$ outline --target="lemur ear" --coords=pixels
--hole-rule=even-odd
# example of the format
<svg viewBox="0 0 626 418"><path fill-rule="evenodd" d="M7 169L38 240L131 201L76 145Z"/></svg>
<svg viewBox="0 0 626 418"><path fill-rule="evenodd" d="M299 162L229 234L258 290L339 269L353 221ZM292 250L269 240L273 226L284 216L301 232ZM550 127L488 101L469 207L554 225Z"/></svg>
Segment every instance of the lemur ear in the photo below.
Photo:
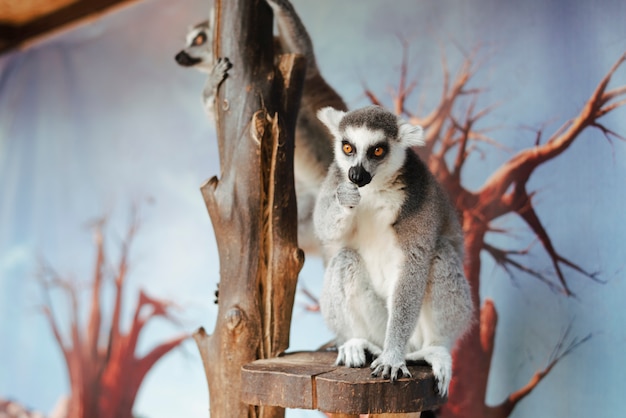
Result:
<svg viewBox="0 0 626 418"><path fill-rule="evenodd" d="M401 119L399 119L398 122L399 133L399 137L400 141L410 147L417 146L425 146L424 136L424 132L422 127L418 125L412 125Z"/></svg>
<svg viewBox="0 0 626 418"><path fill-rule="evenodd" d="M344 116L345 112L337 110L331 107L325 107L318 110L317 115L318 119L326 125L332 134L336 136L340 136L339 131L339 124Z"/></svg>

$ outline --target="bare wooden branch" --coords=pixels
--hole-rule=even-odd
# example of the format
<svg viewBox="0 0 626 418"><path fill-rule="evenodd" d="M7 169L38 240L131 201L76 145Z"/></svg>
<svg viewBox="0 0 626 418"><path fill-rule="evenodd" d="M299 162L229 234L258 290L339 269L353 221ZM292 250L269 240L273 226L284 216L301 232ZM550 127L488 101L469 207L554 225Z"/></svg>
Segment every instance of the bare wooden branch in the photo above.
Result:
<svg viewBox="0 0 626 418"><path fill-rule="evenodd" d="M109 335L108 345L115 345L120 338L121 332L121 311L123 299L124 285L128 268L128 255L133 244L134 238L139 226L135 210L131 211L132 216L131 221L126 233L125 239L121 242L121 254L117 264L114 281L116 290L115 295L111 327Z"/></svg>
<svg viewBox="0 0 626 418"><path fill-rule="evenodd" d="M516 251L506 251L495 247L485 243L484 248L493 258L496 263L513 279L515 277L511 269L511 267L527 274L539 280L548 286L553 292L561 292L563 289L543 274L511 258L511 255L524 255L528 253L528 250Z"/></svg>
<svg viewBox="0 0 626 418"><path fill-rule="evenodd" d="M319 298L312 293L312 292L305 288L301 288L300 292L306 296L309 299L310 303L306 304L308 303L303 304L306 311L313 312L320 312L320 305Z"/></svg>
<svg viewBox="0 0 626 418"><path fill-rule="evenodd" d="M104 219L97 223L95 227L96 258L94 275L94 283L92 287L91 306L91 313L90 311L87 333L88 346L93 350L91 355L94 359L98 357L98 341L100 336L101 326L101 309L100 296L102 284L105 255L104 252L104 243L102 229L104 223Z"/></svg>
<svg viewBox="0 0 626 418"><path fill-rule="evenodd" d="M513 184L525 185L530 176L538 166L556 157L566 150L577 138L584 129L595 124L599 116L604 116L607 112L618 108L614 106L602 108L608 101L620 96L626 94L626 89L619 88L606 92L607 87L614 73L626 59L626 53L618 60L600 82L578 115L566 123L567 128L561 128L555 132L545 144L521 151L507 162L488 179L480 192L481 206L485 207L483 211L489 214L490 220L507 212L499 204L500 200L494 197L503 196Z"/></svg>
<svg viewBox="0 0 626 418"><path fill-rule="evenodd" d="M139 387L139 383L143 380L148 371L153 367L156 362L173 349L179 346L184 341L189 338L189 335L185 333L171 339L154 347L146 354L137 360L136 372L133 375L133 379L137 380L137 388Z"/></svg>
<svg viewBox="0 0 626 418"><path fill-rule="evenodd" d="M487 356L491 359L493 353L498 317L494 302L490 299L486 299L484 302L480 312L480 339L482 347Z"/></svg>
<svg viewBox="0 0 626 418"><path fill-rule="evenodd" d="M366 96L370 101L373 105L383 106L382 102L379 99L374 93L371 89L370 90L364 82L363 85L364 92Z"/></svg>
<svg viewBox="0 0 626 418"><path fill-rule="evenodd" d="M504 418L508 417L519 402L529 395L563 358L570 354L580 346L592 338L592 334L588 334L581 338L576 337L571 340L569 336L571 329L571 323L566 329L557 343L546 367L536 372L525 386L512 393L499 405L492 407L488 407L486 416L489 418Z"/></svg>
<svg viewBox="0 0 626 418"><path fill-rule="evenodd" d="M392 95L394 104L394 110L397 115L402 115L407 113L405 103L408 96L410 96L417 84L415 80L411 81L407 86L408 61L409 43L403 38L399 38L402 46L402 61L400 69L400 74L398 86L396 92Z"/></svg>
<svg viewBox="0 0 626 418"><path fill-rule="evenodd" d="M216 235L220 260L220 291L217 322L212 336L199 329L194 336L199 347L208 381L212 417L249 416L277 417L282 415L282 409L249 407L240 401L241 367L255 359L276 356L288 347L289 329L297 276L303 262L303 254L297 247L295 197L293 186L293 136L306 65L302 57L288 56L275 60L272 36L272 14L266 2L258 0L215 0L215 56L229 58L233 65L216 98L218 142L221 174L205 183L201 189Z"/></svg>

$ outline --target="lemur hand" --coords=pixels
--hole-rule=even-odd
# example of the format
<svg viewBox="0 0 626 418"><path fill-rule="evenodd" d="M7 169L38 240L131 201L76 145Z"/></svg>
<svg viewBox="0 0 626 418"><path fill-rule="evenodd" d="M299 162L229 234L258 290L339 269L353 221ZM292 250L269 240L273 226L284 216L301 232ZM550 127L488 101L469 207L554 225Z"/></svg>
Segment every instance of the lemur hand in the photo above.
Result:
<svg viewBox="0 0 626 418"><path fill-rule="evenodd" d="M343 182L338 185L336 192L338 201L341 206L351 209L358 205L361 197L357 187L354 183L350 182Z"/></svg>
<svg viewBox="0 0 626 418"><path fill-rule="evenodd" d="M207 78L205 84L203 91L203 102L206 113L212 117L214 116L213 110L215 97L219 86L228 76L228 70L232 67L232 63L225 57L223 58L218 58L217 61L213 67L211 72Z"/></svg>
<svg viewBox="0 0 626 418"><path fill-rule="evenodd" d="M216 63L212 70L211 76L214 78L215 82L219 85L227 76L228 70L232 68L232 64L227 57L223 57L218 58Z"/></svg>
<svg viewBox="0 0 626 418"><path fill-rule="evenodd" d="M224 58L218 58L209 75L207 78L204 89L203 94L205 100L213 100L213 96L215 96L217 92L217 89L222 82L227 78L229 69L232 68L232 63L225 56Z"/></svg>

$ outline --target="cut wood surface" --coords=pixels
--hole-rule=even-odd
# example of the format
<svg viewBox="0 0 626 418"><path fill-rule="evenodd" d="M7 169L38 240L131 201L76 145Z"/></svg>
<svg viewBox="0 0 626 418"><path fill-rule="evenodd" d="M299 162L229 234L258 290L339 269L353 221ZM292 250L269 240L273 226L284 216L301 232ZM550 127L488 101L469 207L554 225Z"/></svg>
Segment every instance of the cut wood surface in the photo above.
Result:
<svg viewBox="0 0 626 418"><path fill-rule="evenodd" d="M334 366L336 352L298 352L271 359L257 360L242 367L242 402L254 405L269 405L301 409L316 409L333 414L400 413L416 412L433 409L445 403L446 399L438 396L435 392L435 380L431 369L428 365L412 364L408 366L413 377L399 379L394 385L387 380L370 376L370 368L347 368L343 366Z"/></svg>

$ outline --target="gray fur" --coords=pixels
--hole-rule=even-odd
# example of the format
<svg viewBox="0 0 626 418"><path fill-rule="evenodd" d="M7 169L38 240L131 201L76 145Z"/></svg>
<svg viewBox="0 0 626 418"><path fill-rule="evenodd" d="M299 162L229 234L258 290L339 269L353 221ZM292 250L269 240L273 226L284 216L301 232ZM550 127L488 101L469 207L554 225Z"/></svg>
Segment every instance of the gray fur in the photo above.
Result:
<svg viewBox="0 0 626 418"><path fill-rule="evenodd" d="M332 149L333 141L324 125L315 115L323 107L329 106L346 111L346 105L332 87L328 85L318 70L312 43L307 31L289 0L265 0L272 9L277 23L279 37L275 39L276 55L283 53L296 53L307 57L307 69L296 127L295 140L294 169L298 214L298 237L299 245L308 255L320 253L320 245L313 231L312 216L316 198L329 166L332 161ZM203 29L208 41L201 47L189 45L182 52L203 59L194 67L210 73L203 92L203 100L206 111L212 119L214 97L218 87L225 78L231 66L226 58L213 63L212 48L213 31L210 19L206 26L198 25L189 31Z"/></svg>
<svg viewBox="0 0 626 418"><path fill-rule="evenodd" d="M441 395L446 396L451 377L451 350L455 342L470 326L473 308L469 286L463 274L463 236L457 215L446 194L423 163L409 147L418 141L416 130L381 108L367 108L344 114L326 109L320 112L320 117L335 135L336 144L346 140L357 148L379 140L382 131L389 148L386 157L374 164L367 164L368 155L363 151L352 156L345 155L338 144L335 149L335 158L320 192L314 213L314 222L317 233L324 246L328 262L320 304L323 316L331 329L336 333L340 351L336 363L354 367L364 367L365 350L376 356L371 366L373 375L392 379L409 375L405 360L424 360L432 365ZM371 170L371 181L359 187L349 181L346 172L355 163ZM396 137L388 125L392 117L396 125Z"/></svg>
<svg viewBox="0 0 626 418"><path fill-rule="evenodd" d="M396 140L398 135L398 122L396 116L386 111L380 106L374 105L348 112L341 121L339 125L339 131L343 132L347 126L364 126L372 130L382 130L387 138L390 140Z"/></svg>

